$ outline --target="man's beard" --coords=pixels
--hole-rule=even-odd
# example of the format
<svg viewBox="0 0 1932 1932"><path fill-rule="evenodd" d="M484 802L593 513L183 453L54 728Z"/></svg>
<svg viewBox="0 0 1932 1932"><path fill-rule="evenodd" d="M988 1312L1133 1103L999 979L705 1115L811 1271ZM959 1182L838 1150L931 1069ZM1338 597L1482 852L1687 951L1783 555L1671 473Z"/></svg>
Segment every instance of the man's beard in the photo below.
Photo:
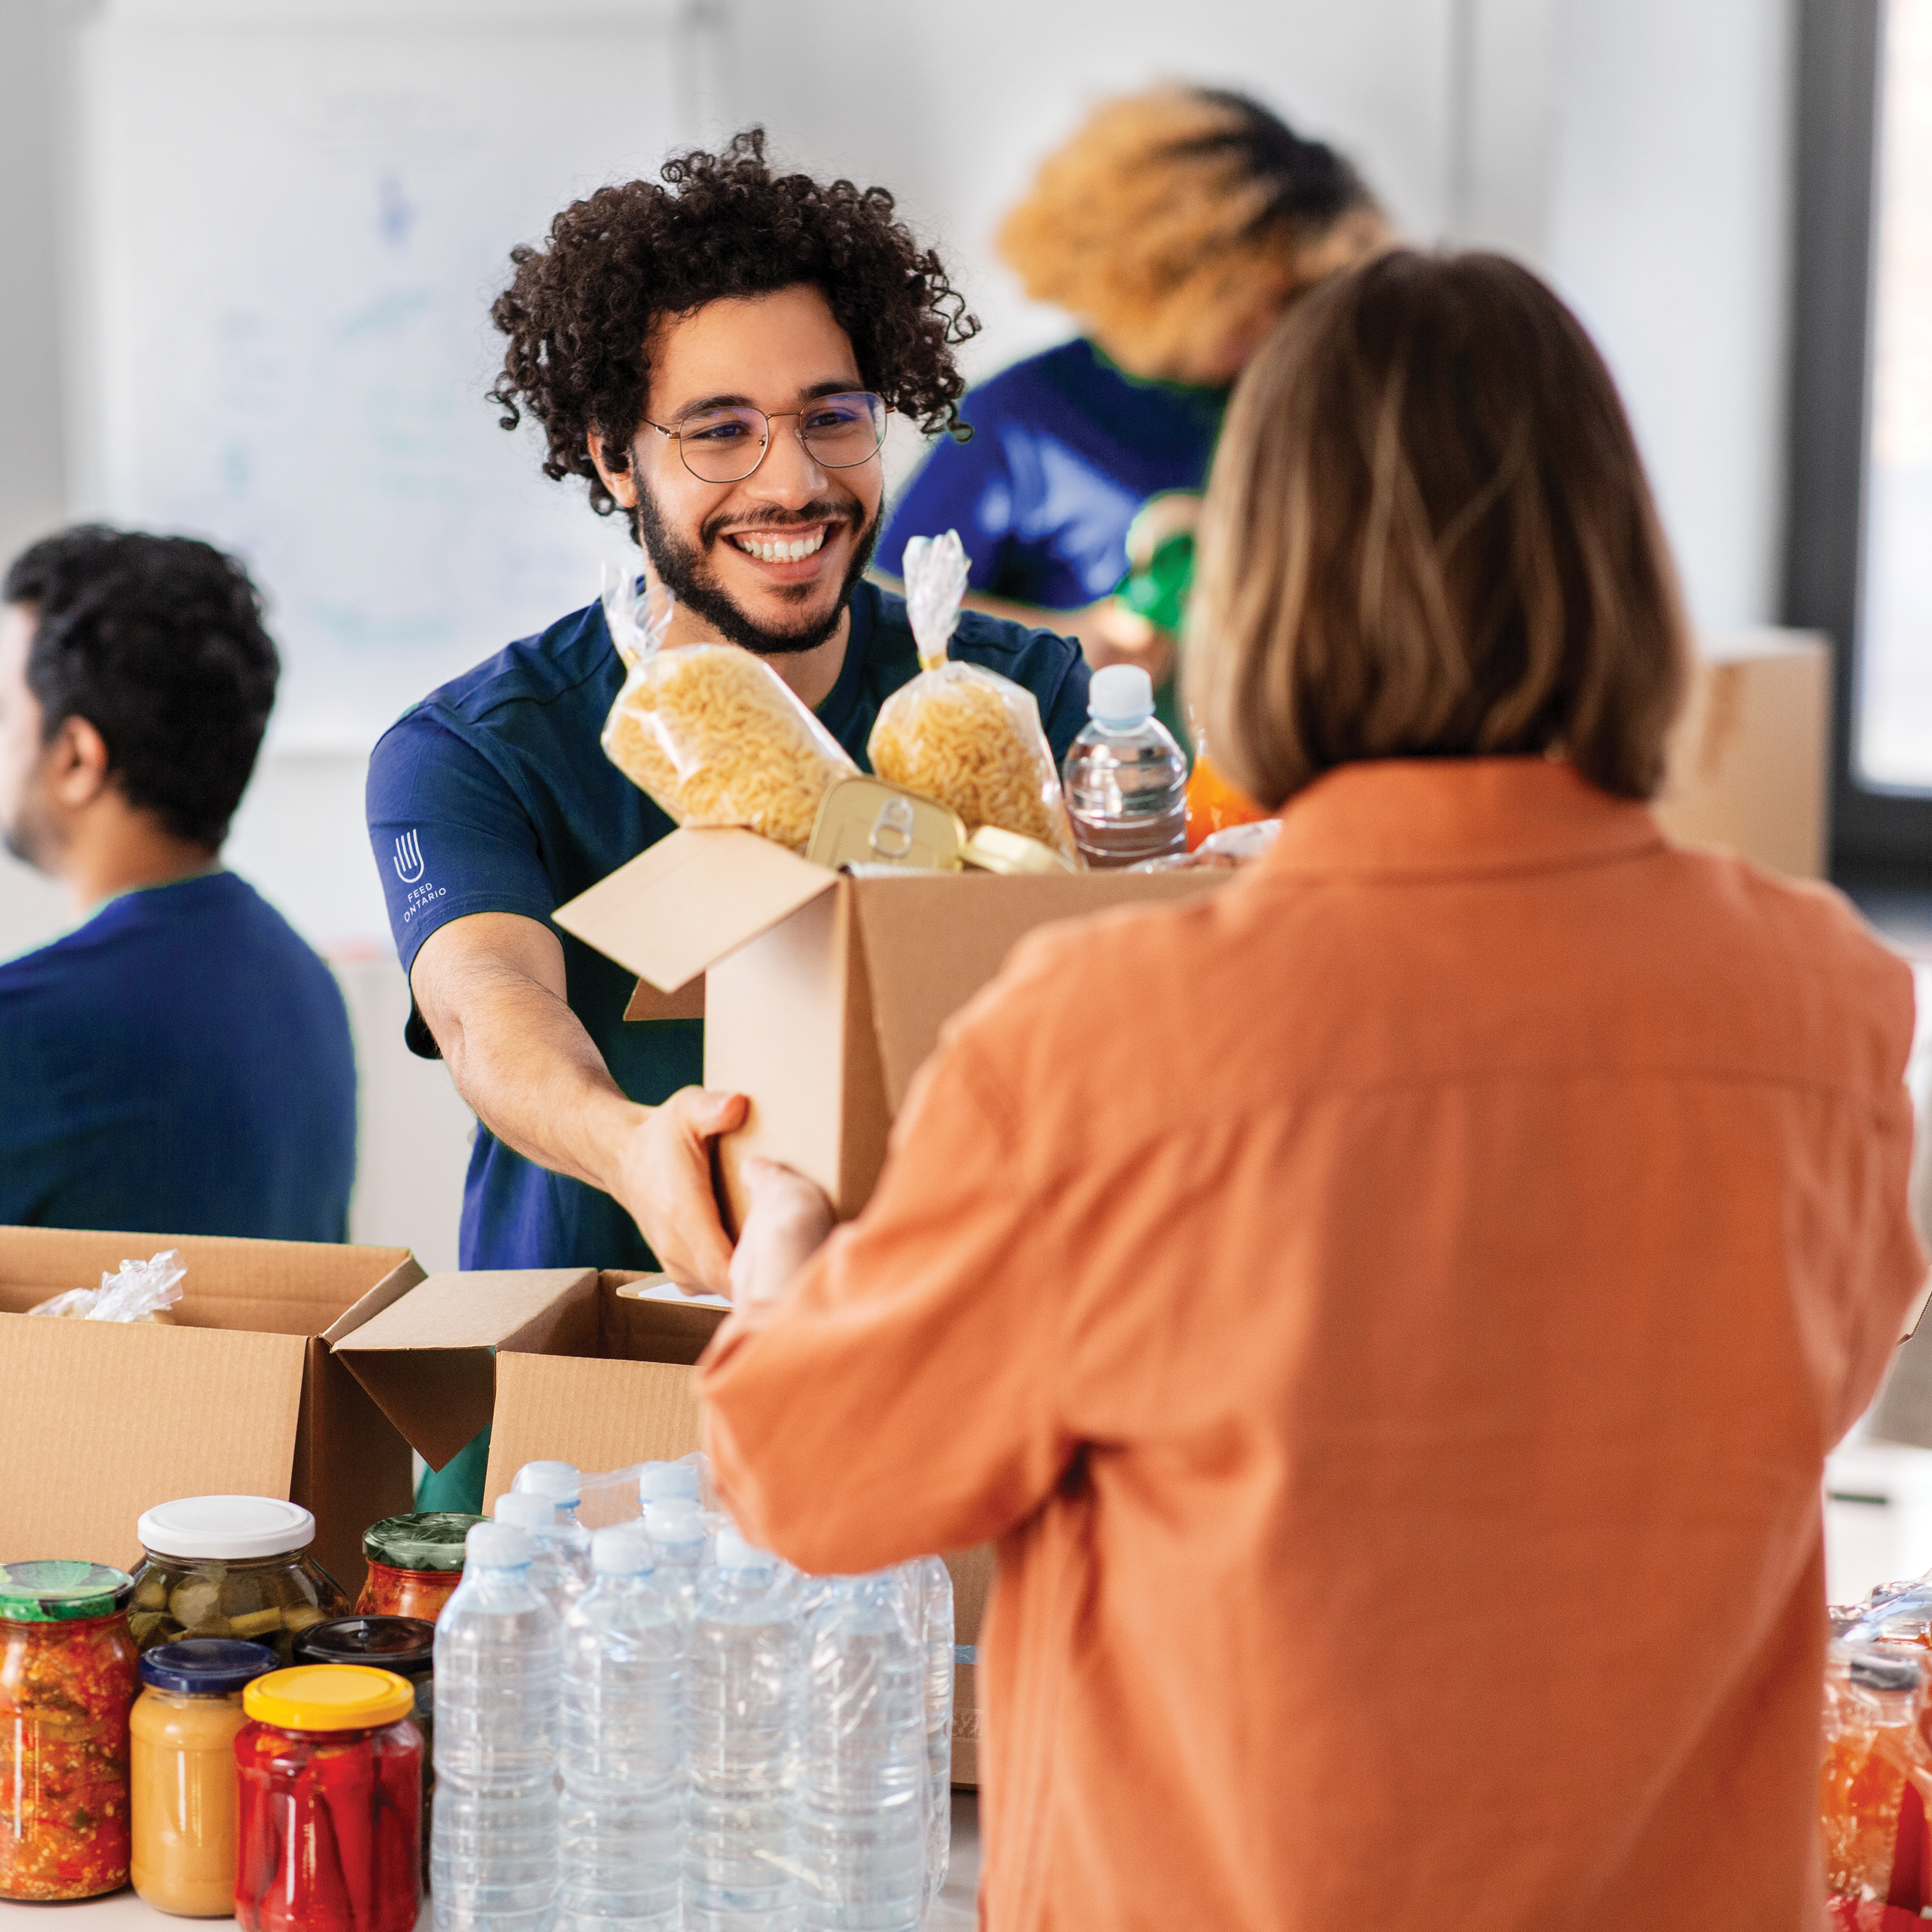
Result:
<svg viewBox="0 0 1932 1932"><path fill-rule="evenodd" d="M795 628L775 632L754 622L731 598L714 577L706 560L709 550L724 528L788 527L815 522L850 526L850 501L818 500L790 514L771 516L750 525L723 515L700 526L698 545L687 544L673 532L639 473L635 533L659 578L682 605L710 622L724 639L765 657L802 654L825 644L838 629L856 585L871 560L878 534L880 514L860 532L850 565L829 614Z"/></svg>

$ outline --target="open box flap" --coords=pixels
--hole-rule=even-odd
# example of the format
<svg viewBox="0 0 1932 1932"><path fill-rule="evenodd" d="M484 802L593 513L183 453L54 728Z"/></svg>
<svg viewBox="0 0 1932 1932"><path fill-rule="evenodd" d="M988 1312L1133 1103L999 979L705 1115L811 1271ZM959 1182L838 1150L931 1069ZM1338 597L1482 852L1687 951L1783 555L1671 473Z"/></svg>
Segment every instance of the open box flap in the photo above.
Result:
<svg viewBox="0 0 1932 1932"><path fill-rule="evenodd" d="M850 881L865 956L888 1109L896 1114L919 1067L931 1054L944 1022L997 974L1017 940L1044 922L1093 914L1120 905L1188 898L1226 883L1228 871L1204 868L1167 874L1103 873L1028 876L918 874Z"/></svg>
<svg viewBox="0 0 1932 1932"><path fill-rule="evenodd" d="M596 1275L593 1270L560 1269L434 1274L336 1342L334 1353L409 1442L433 1468L441 1468L490 1421L496 1394L495 1352L499 1348L591 1353L597 1339Z"/></svg>
<svg viewBox="0 0 1932 1932"><path fill-rule="evenodd" d="M554 912L554 922L664 993L675 992L716 963L836 885L838 875L752 832L728 829L679 830Z"/></svg>

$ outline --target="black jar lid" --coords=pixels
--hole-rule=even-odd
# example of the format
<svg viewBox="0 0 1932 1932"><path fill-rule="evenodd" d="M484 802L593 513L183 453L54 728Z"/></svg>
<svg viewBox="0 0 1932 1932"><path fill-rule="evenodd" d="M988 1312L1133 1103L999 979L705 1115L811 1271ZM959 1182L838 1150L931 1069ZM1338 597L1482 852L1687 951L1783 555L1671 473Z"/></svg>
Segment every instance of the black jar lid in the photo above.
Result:
<svg viewBox="0 0 1932 1932"><path fill-rule="evenodd" d="M337 1618L316 1623L296 1634L293 1650L297 1664L364 1664L388 1670L406 1676L427 1672L432 1668L435 1627L424 1619L392 1616L373 1616Z"/></svg>

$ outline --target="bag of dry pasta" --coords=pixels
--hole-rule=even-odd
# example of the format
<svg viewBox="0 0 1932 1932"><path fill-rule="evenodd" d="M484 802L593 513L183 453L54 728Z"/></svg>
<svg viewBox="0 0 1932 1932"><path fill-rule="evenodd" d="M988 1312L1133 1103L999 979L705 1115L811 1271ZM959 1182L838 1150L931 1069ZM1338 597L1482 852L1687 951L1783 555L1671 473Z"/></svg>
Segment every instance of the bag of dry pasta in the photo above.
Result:
<svg viewBox="0 0 1932 1932"><path fill-rule="evenodd" d="M665 646L674 602L668 590L626 574L606 581L603 604L614 644L629 668L600 739L606 755L681 826L743 826L802 853L809 842L821 798L832 784L857 772L855 762L771 668L750 651L721 642Z"/></svg>
<svg viewBox="0 0 1932 1932"><path fill-rule="evenodd" d="M983 667L946 658L967 584L967 560L956 532L940 538L913 538L904 554L904 578L908 612L922 669L883 705L868 740L868 756L878 776L932 797L952 808L971 831L989 825L1034 838L1072 858L1076 853L1054 760L1032 693Z"/></svg>

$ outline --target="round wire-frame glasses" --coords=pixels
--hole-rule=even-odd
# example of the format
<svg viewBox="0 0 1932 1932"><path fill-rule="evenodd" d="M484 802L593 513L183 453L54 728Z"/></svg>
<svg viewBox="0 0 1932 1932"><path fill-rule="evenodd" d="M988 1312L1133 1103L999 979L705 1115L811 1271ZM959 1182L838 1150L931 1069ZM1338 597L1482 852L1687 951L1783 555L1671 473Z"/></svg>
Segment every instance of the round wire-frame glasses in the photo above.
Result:
<svg viewBox="0 0 1932 1932"><path fill-rule="evenodd" d="M752 406L724 406L694 411L671 426L646 421L647 425L676 443L685 467L702 481L719 483L740 481L755 472L769 449L772 423L796 418L800 442L821 468L854 467L874 456L884 442L890 407L879 395L852 391L815 398L794 411L770 416Z"/></svg>

